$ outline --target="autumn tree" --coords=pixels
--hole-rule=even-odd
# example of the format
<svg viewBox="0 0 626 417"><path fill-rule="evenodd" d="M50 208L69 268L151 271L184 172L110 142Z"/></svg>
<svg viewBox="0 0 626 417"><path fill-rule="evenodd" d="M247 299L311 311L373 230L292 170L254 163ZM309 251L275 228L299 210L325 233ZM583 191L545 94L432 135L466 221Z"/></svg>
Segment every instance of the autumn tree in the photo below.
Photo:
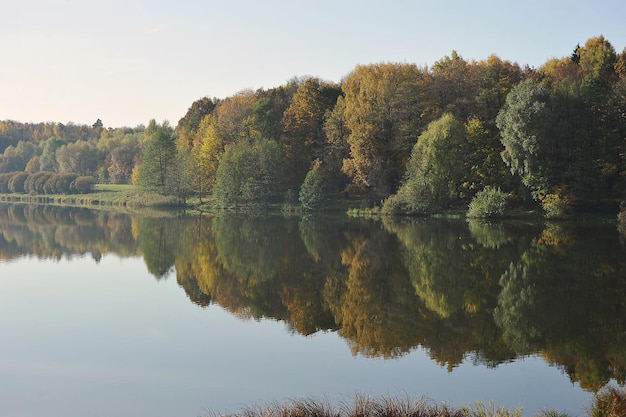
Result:
<svg viewBox="0 0 626 417"><path fill-rule="evenodd" d="M345 124L344 116L345 110L345 102L342 96L338 96L335 107L327 113L323 127L328 143L327 152L323 159L324 163L320 168L328 193L334 193L339 192L345 189L349 181L347 176L342 169L344 160L348 159L350 154L350 148L347 139L349 131Z"/></svg>
<svg viewBox="0 0 626 417"><path fill-rule="evenodd" d="M110 164L108 168L108 174L111 182L117 184L129 184L131 181L132 171L140 156L140 150L138 142L133 141L129 141L113 148L110 153Z"/></svg>
<svg viewBox="0 0 626 417"><path fill-rule="evenodd" d="M289 188L298 189L314 160L325 158L328 153L328 141L323 128L326 114L333 108L341 92L337 85L323 82L315 78L309 78L301 84L293 97L291 104L286 110L282 118L283 132L280 140L285 156L285 171Z"/></svg>
<svg viewBox="0 0 626 417"><path fill-rule="evenodd" d="M344 160L343 170L351 179L354 186L363 192L371 202L377 202L395 192L403 173L411 149L417 140L422 122L420 117L422 110L420 83L425 73L413 64L382 63L364 66L359 65L342 83L344 94L344 114L345 126L348 130L347 141L350 148L350 156Z"/></svg>
<svg viewBox="0 0 626 417"><path fill-rule="evenodd" d="M467 119L472 113L472 111L475 107L474 101L477 93L478 83L475 79L474 72L475 66L463 59L456 51L452 51L451 56L446 56L434 63L430 72L427 87L427 99L426 114L432 121L445 113L451 113L461 120Z"/></svg>
<svg viewBox="0 0 626 417"><path fill-rule="evenodd" d="M214 98L205 97L202 98L193 102L185 115L178 122L177 127L177 131L179 135L179 141L185 143L189 147L193 146L194 137L204 117L212 113L219 101L218 99Z"/></svg>
<svg viewBox="0 0 626 417"><path fill-rule="evenodd" d="M24 171L27 163L32 157L37 155L38 149L36 145L29 141L19 141L16 146L10 145L6 148L4 152L0 157L0 172Z"/></svg>
<svg viewBox="0 0 626 417"><path fill-rule="evenodd" d="M217 133L220 140L224 145L232 144L241 139L254 138L258 137L258 132L255 128L253 116L253 111L257 98L253 91L245 90L219 102L214 112Z"/></svg>
<svg viewBox="0 0 626 417"><path fill-rule="evenodd" d="M194 169L189 176L192 187L194 191L201 199L210 193L212 187L215 182L215 179L220 157L223 152L223 146L218 136L214 117L210 115L206 115L201 121L194 139L190 163Z"/></svg>
<svg viewBox="0 0 626 417"><path fill-rule="evenodd" d="M495 55L491 55L486 60L477 62L474 66L473 72L477 85L474 100L476 104L476 109L470 116L477 117L493 126L498 113L503 105L508 94L524 77L523 71L518 64L503 60ZM494 141L498 142L497 132L494 136Z"/></svg>

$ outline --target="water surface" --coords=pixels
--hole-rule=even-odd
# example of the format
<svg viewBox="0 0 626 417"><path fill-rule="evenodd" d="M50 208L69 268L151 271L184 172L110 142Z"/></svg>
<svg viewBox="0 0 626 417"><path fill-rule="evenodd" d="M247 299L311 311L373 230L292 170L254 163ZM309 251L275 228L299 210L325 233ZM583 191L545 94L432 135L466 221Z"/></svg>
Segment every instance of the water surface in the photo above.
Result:
<svg viewBox="0 0 626 417"><path fill-rule="evenodd" d="M583 416L595 392L607 384L624 384L626 364L626 250L614 225L487 223L439 220L396 221L219 217L177 217L149 218L78 209L66 210L44 206L0 205L0 416L172 416L197 416L212 411L237 411L246 406L294 398L327 398L334 401L351 401L356 393L421 396L458 406L493 400L498 406L523 407L526 416L548 408Z"/></svg>

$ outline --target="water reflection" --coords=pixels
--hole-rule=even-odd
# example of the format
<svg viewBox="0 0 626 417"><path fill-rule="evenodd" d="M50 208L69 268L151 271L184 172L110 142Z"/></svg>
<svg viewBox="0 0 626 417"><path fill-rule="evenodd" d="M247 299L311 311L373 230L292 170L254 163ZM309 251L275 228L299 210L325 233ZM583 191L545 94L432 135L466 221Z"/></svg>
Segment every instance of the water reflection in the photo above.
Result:
<svg viewBox="0 0 626 417"><path fill-rule="evenodd" d="M624 384L626 375L626 251L613 225L581 225L561 223L536 226L517 223L490 224L448 220L381 221L222 217L182 217L152 218L46 206L0 205L0 260L30 255L51 259L89 253L96 260L108 252L123 256L142 256L150 273L158 280L174 276L191 301L203 307L215 302L235 315L250 318L271 318L285 322L291 330L306 336L321 331L334 331L347 340L353 353L370 357L396 358L420 346L426 348L433 360L451 370L469 356L491 367L518 357L539 352L549 363L559 366L585 389L595 391L612 379Z"/></svg>

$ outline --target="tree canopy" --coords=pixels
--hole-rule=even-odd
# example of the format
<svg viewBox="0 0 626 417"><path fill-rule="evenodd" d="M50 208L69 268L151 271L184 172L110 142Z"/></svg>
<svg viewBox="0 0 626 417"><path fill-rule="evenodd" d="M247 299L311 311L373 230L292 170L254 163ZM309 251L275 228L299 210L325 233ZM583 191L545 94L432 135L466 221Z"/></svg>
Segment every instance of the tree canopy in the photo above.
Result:
<svg viewBox="0 0 626 417"><path fill-rule="evenodd" d="M192 195L209 202L222 201L225 184L236 180L224 178L226 171L241 178L241 173L229 167L241 155L273 155L272 173L252 173L245 178L259 178L255 184L248 183L249 196L287 200L299 192L311 170L330 198L355 198L370 207L394 203L392 212L412 213L467 206L474 196L485 189L498 189L512 197L508 201L535 205L552 214L616 204L626 198L626 48L619 54L608 40L602 36L591 38L560 58L553 58L537 69L492 56L479 61L464 58L454 51L429 67L389 62L358 65L338 84L313 77L294 78L273 89L244 90L223 99L204 97L193 102L174 128L167 122L113 129L105 128L100 118L91 126L47 122L36 124L0 120L0 173L40 171L94 176L99 182L132 183L172 195L182 202Z"/></svg>

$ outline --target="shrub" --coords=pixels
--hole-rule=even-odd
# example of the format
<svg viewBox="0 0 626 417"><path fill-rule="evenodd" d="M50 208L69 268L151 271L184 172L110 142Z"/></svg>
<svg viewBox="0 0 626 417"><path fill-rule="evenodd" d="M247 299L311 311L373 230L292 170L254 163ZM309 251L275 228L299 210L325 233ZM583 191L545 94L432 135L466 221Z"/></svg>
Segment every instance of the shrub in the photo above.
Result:
<svg viewBox="0 0 626 417"><path fill-rule="evenodd" d="M565 195L557 191L557 192L540 197L540 201L545 214L545 217L551 219L559 219L567 217L571 213L572 209L572 203L570 199Z"/></svg>
<svg viewBox="0 0 626 417"><path fill-rule="evenodd" d="M0 174L0 193L9 193L10 191L9 186L9 182L13 175L15 175L15 172L11 172L9 173L4 173Z"/></svg>
<svg viewBox="0 0 626 417"><path fill-rule="evenodd" d="M44 187L45 183L53 176L55 175L54 173L45 171L34 173L29 175L24 184L24 192L31 194L45 194Z"/></svg>
<svg viewBox="0 0 626 417"><path fill-rule="evenodd" d="M499 189L489 188L485 188L485 189L477 193L469 204L468 210L466 215L470 218L495 218L504 216L506 212L508 195Z"/></svg>
<svg viewBox="0 0 626 417"><path fill-rule="evenodd" d="M398 191L396 194L390 196L383 202L382 211L383 215L405 214L412 215L418 215L431 214L444 208L440 203L437 197L433 194L432 190L420 181L407 181Z"/></svg>
<svg viewBox="0 0 626 417"><path fill-rule="evenodd" d="M9 189L12 193L24 193L24 184L29 175L28 173L24 172L16 172L11 178L8 183Z"/></svg>
<svg viewBox="0 0 626 417"><path fill-rule="evenodd" d="M97 181L94 177L90 176L78 176L71 184L71 191L78 193L88 193L92 191L94 187L97 183Z"/></svg>
<svg viewBox="0 0 626 417"><path fill-rule="evenodd" d="M60 173L50 177L44 186L44 190L47 194L50 193L66 194L72 192L71 187L72 182L78 177L78 174L72 173Z"/></svg>

